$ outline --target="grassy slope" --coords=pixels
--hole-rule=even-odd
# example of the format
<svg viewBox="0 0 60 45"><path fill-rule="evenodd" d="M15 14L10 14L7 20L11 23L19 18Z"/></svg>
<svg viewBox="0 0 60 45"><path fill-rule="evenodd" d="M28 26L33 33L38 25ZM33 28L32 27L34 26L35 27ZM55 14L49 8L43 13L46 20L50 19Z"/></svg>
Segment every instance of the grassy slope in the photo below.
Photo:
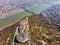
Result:
<svg viewBox="0 0 60 45"><path fill-rule="evenodd" d="M0 20L0 28L6 25L8 25L12 23L16 22L20 20L24 17L30 14L26 12L25 11L23 16L23 13L18 13L7 18L3 19Z"/></svg>
<svg viewBox="0 0 60 45"><path fill-rule="evenodd" d="M36 45L41 45L37 40L40 40L41 41L41 40L44 40L44 36L42 34L43 34L49 37L50 38L49 36L53 36L53 34L55 34L55 32L56 30L54 29L54 31L51 28L54 28L54 25L51 24L48 26L48 24L47 25L43 23L46 23L46 22L53 22L50 19L47 18L46 20L44 17L39 17L38 15L33 15L29 17L29 26L31 27L29 28L30 30L29 31L30 31L30 36L31 36L31 38L33 45L37 44ZM45 40L47 42L48 45L51 44L51 43L50 44L48 40L50 40L50 39L47 39L47 41ZM49 30L49 28L46 27L53 26L53 27L50 28L52 30ZM46 26L43 26L43 25L46 25ZM53 41L51 40L51 42ZM52 31L52 32L51 32ZM49 44L48 43L49 43Z"/></svg>

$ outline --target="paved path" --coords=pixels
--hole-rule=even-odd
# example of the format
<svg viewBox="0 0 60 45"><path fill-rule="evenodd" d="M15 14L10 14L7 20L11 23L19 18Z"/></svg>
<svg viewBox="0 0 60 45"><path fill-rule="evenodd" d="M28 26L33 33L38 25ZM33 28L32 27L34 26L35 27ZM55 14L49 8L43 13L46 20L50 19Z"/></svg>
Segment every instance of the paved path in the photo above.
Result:
<svg viewBox="0 0 60 45"><path fill-rule="evenodd" d="M29 30L28 21L28 20L27 16L25 20L24 18L21 22L20 26L17 26L16 31L14 35L14 40L12 41L14 41L12 45L15 45L15 43L25 43L27 40L29 43L29 45L31 45L31 43L28 30Z"/></svg>

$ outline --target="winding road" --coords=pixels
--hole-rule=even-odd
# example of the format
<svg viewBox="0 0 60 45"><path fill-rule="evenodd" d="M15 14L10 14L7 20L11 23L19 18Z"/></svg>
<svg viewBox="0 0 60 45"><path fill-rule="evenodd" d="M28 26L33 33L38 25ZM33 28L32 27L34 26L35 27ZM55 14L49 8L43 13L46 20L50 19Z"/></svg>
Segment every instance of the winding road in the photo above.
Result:
<svg viewBox="0 0 60 45"><path fill-rule="evenodd" d="M24 42L28 41L29 45L31 45L31 43L28 30L29 30L28 19L28 17L26 17L26 18L22 20L20 25L17 26L16 31L14 35L13 44L11 45L15 45L17 43L26 43Z"/></svg>

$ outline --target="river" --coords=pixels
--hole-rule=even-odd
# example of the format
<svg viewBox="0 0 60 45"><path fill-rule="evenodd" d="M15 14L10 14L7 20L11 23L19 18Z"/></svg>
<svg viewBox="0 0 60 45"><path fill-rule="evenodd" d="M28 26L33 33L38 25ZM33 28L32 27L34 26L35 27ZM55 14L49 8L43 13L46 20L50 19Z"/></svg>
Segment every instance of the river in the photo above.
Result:
<svg viewBox="0 0 60 45"><path fill-rule="evenodd" d="M15 22L19 21L19 19L20 21L23 17L28 16L34 15L25 11L22 12L20 12L15 14L11 16L6 18L0 19L0 28L1 28L14 23ZM41 4L37 7L35 7L31 9L28 10L31 12L33 12L37 14L41 13L42 11L52 6L53 5L42 3L44 4Z"/></svg>

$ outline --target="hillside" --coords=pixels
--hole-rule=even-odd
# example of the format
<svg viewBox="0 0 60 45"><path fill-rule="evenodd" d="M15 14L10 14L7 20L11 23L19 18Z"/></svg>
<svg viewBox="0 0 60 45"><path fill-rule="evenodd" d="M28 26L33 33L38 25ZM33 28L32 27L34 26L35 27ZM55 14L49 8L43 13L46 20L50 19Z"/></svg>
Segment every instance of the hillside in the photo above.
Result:
<svg viewBox="0 0 60 45"><path fill-rule="evenodd" d="M58 4L53 6L49 8L48 8L40 13L39 15L50 18L52 21L58 23L56 24L60 24L60 4Z"/></svg>
<svg viewBox="0 0 60 45"><path fill-rule="evenodd" d="M29 17L30 35L31 35L31 40L32 40L33 45L43 45L43 43L40 41L43 40L46 44L45 45L53 45L52 43L55 42L56 40L54 39L54 36L53 35L56 33L58 33L58 28L57 28L58 27L52 24L53 22L51 21L52 20L38 15L33 15ZM55 41L53 41L51 40L52 38L50 38L50 36L53 36L53 40L55 40ZM54 35L58 37L59 34L56 35ZM51 41L49 42L49 41ZM59 37L60 37L60 36ZM56 38L57 39L57 38ZM60 39L60 38L59 39ZM59 41L58 42L59 42Z"/></svg>
<svg viewBox="0 0 60 45"><path fill-rule="evenodd" d="M45 45L53 45L54 44L55 45L55 43L60 44L59 42L60 42L60 33L57 26L56 25L53 25L53 23L50 18L45 18L46 17L40 16L40 15L33 15L28 17L30 19L28 19L28 24L29 24L29 34L30 34L30 38L31 38L32 45L44 45L45 44ZM5 40L6 43L3 43L5 45L5 44L10 45L12 44L13 41L14 32L15 32L16 28L17 25L19 24L20 25L21 21L25 20L25 18L22 19L22 20L20 20L20 22L18 22L17 24L12 27L11 28L13 28L13 29L10 29L10 27L8 28L9 31L6 31L6 32L2 30L2 32L1 32L2 33L2 32L5 32L2 36L3 36L4 34L7 34L7 36L5 35L5 39L2 39ZM12 36L10 38L8 42L8 44L5 39L8 39L6 37L8 36L9 37L9 34ZM28 45L28 43L26 42L22 44L17 43L16 45ZM9 34L6 33L10 32ZM13 33L12 30L13 30ZM15 26L15 27L14 26ZM23 27L24 28L24 27ZM25 28L26 29L26 28ZM7 30L7 29L6 30ZM10 30L9 29L10 29ZM11 31L11 32L10 31ZM1 37L2 38L2 37Z"/></svg>

